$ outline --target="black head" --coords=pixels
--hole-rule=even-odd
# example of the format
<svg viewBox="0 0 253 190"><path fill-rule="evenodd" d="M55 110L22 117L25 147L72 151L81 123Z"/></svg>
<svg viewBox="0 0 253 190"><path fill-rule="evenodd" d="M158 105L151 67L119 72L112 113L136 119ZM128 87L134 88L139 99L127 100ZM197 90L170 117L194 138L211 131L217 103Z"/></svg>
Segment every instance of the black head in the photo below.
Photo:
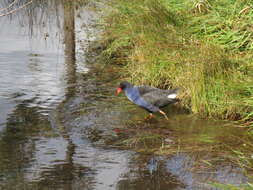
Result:
<svg viewBox="0 0 253 190"><path fill-rule="evenodd" d="M122 88L120 89L124 90L129 87L132 86L129 82L125 81L124 81L120 83L119 88Z"/></svg>
<svg viewBox="0 0 253 190"><path fill-rule="evenodd" d="M132 86L129 82L125 81L123 81L123 83L122 81L116 91L117 96L123 89L123 91L127 88Z"/></svg>

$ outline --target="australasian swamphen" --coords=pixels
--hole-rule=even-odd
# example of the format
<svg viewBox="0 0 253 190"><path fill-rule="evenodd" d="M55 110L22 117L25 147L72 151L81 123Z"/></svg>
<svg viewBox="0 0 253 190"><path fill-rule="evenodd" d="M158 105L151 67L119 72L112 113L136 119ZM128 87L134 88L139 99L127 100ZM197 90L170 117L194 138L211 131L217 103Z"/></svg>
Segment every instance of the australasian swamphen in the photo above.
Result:
<svg viewBox="0 0 253 190"><path fill-rule="evenodd" d="M130 83L126 81L120 83L119 87L117 88L116 92L117 96L120 92L124 91L128 99L132 102L143 108L149 112L150 114L148 118L154 117L152 113L157 112L159 112L168 120L167 114L163 112L160 108L164 107L170 104L177 102L178 101L177 97L176 99L179 88L174 89L164 90L148 86L135 86Z"/></svg>

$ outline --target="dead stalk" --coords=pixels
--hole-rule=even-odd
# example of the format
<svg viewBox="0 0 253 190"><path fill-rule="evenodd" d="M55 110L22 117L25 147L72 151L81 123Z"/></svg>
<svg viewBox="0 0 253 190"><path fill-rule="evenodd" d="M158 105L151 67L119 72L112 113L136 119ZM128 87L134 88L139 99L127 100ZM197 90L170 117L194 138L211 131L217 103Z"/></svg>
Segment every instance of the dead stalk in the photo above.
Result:
<svg viewBox="0 0 253 190"><path fill-rule="evenodd" d="M0 11L4 11L12 7L18 0L14 0L14 1L7 6L8 7L2 8L1 7Z"/></svg>
<svg viewBox="0 0 253 190"><path fill-rule="evenodd" d="M33 0L30 1L21 6L6 13L0 15L0 17L6 16L14 13L18 11L19 10L23 9L24 8L33 2ZM9 6L10 8L10 5Z"/></svg>

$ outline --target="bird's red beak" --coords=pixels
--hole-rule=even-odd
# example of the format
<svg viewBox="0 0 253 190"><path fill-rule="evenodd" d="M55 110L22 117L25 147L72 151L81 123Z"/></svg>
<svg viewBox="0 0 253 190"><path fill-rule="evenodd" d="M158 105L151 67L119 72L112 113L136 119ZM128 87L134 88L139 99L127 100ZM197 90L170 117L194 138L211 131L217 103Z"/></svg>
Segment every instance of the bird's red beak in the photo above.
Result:
<svg viewBox="0 0 253 190"><path fill-rule="evenodd" d="M116 93L116 95L120 94L122 92L122 88L118 87L120 88L117 88Z"/></svg>

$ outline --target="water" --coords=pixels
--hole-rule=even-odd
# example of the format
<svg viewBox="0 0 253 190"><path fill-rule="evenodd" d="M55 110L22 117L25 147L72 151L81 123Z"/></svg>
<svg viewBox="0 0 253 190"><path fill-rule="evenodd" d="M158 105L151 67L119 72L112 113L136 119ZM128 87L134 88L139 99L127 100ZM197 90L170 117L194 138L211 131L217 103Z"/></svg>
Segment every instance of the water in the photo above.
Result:
<svg viewBox="0 0 253 190"><path fill-rule="evenodd" d="M94 26L99 8L106 6L99 3L86 3L77 6L61 1L42 1L35 1L30 9L22 11L11 18L0 18L1 29L0 34L0 65L1 71L0 82L0 189L94 189L98 190L111 189L127 190L132 189L150 189L154 190L163 189L179 190L184 189L215 189L206 183L213 182L238 184L248 183L249 178L244 175L244 170L225 158L233 156L226 152L222 145L229 145L235 148L242 146L248 137L241 129L224 127L223 123L200 120L186 114L180 110L167 108L170 119L167 123L160 115L154 120L144 123L145 112L130 103L123 97L114 97L114 91L120 75L117 67L102 67L94 63L93 55L96 51L88 51L89 44L98 37L99 32ZM155 134L162 137L151 143L144 138ZM161 140L165 147L155 154L149 150L160 145ZM118 144L130 139L131 150ZM158 156L161 152L172 151L168 156ZM137 153L132 149L141 152L144 148L144 152L149 154ZM236 137L241 138L235 142Z"/></svg>
<svg viewBox="0 0 253 190"><path fill-rule="evenodd" d="M19 15L12 19L4 17L0 18L1 24L0 37L1 43L0 52L1 50L0 59L1 74L0 77L1 82L0 87L0 98L1 106L5 107L0 112L1 125L0 129L3 130L6 126L8 115L14 111L19 104L27 104L26 106L30 108L39 108L38 111L47 115L50 109L55 108L57 104L63 100L64 96L65 81L63 79L65 75L63 47L60 41L60 37L55 38L56 32L54 31L50 31L50 28L44 29L38 29L32 38L30 33L33 27L28 25L24 27L20 22ZM45 34L49 35L46 39L44 38ZM24 18L25 21L28 17L27 15Z"/></svg>

